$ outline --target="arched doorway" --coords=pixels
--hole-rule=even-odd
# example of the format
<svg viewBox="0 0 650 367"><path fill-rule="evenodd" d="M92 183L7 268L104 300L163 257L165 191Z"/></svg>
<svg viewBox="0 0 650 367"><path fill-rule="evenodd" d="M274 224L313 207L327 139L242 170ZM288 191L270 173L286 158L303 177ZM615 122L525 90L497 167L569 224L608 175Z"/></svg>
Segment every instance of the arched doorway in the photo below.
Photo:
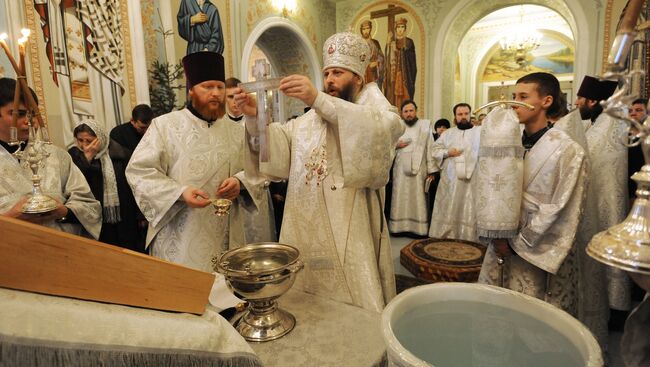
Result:
<svg viewBox="0 0 650 367"><path fill-rule="evenodd" d="M561 15L547 7L536 5L518 5L503 8L489 14L474 24L465 35L458 50L456 78L455 101L462 101L476 107L504 96L509 99L517 79L532 72L550 72L560 80L562 89L567 95L569 103L573 96L573 80L575 53L574 36L569 25Z"/></svg>
<svg viewBox="0 0 650 367"><path fill-rule="evenodd" d="M271 17L263 20L254 28L245 44L242 55L242 64L240 72L242 81L250 81L250 66L261 54L271 65L271 73L274 78L294 74L300 74L308 76L314 83L317 89L321 90L323 86L320 61L306 34L299 26L287 19L278 17ZM304 105L299 101L280 94L278 101L279 106L278 117L279 121L284 121L293 115L303 114Z"/></svg>
<svg viewBox="0 0 650 367"><path fill-rule="evenodd" d="M488 2L480 0L459 0L454 7L441 22L440 30L447 30L438 33L433 42L431 49L432 63L432 71L429 84L431 87L427 94L427 98L433 109L433 117L449 115L455 101L456 77L456 54L467 31L478 21L485 16L502 8L514 5L521 5L521 1L513 0L497 0ZM559 0L527 0L526 4L545 6L561 15L566 21L574 35L576 59L574 65L574 80L580 80L587 72L595 70L598 59L596 55L597 35L590 30L585 11L578 2L567 2Z"/></svg>

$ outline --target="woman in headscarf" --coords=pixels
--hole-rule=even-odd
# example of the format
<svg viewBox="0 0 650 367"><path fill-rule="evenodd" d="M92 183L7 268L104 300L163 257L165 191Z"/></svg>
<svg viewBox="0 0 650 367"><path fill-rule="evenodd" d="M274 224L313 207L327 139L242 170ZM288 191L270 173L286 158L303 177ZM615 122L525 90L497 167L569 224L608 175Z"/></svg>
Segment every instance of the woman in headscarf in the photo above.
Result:
<svg viewBox="0 0 650 367"><path fill-rule="evenodd" d="M76 145L68 150L74 162L84 175L96 200L100 201L103 211L103 221L99 241L122 246L118 238L118 224L120 220L120 203L114 168L108 153L109 140L105 130L96 120L86 119L77 123L73 132Z"/></svg>

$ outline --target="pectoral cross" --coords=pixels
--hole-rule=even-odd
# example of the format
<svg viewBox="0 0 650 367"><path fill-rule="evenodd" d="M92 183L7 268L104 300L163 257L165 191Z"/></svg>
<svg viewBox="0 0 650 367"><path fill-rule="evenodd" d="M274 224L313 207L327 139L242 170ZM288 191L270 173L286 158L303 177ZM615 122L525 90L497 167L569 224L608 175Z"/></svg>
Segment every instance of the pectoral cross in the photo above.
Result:
<svg viewBox="0 0 650 367"><path fill-rule="evenodd" d="M239 86L247 93L255 93L257 98L257 126L259 134L260 162L268 162L270 158L269 143L269 125L272 119L273 97L272 91L278 88L280 83L281 78L268 79L271 69L270 65L263 59L257 59L252 68L252 73L256 81L247 83L240 83Z"/></svg>

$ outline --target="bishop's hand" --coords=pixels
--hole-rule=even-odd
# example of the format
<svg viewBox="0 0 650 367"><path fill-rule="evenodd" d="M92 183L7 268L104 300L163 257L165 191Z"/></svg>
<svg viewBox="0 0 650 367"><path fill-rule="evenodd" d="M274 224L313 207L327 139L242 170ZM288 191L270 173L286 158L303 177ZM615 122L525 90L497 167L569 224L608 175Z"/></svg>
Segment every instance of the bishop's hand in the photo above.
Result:
<svg viewBox="0 0 650 367"><path fill-rule="evenodd" d="M299 99L308 106L312 106L315 101L318 94L318 91L313 84L310 79L302 75L291 75L282 79L280 83L279 89L287 96Z"/></svg>
<svg viewBox="0 0 650 367"><path fill-rule="evenodd" d="M240 110L244 115L252 117L257 117L257 106L255 98L251 95L246 93L239 87L234 90L234 98L237 105Z"/></svg>

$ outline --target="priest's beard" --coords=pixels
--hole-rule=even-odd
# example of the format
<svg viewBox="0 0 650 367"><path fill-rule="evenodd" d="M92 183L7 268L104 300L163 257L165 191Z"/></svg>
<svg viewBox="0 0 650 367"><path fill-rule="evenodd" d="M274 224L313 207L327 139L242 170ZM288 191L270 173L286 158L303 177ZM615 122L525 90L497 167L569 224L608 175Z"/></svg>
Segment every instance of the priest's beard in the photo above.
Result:
<svg viewBox="0 0 650 367"><path fill-rule="evenodd" d="M335 96L349 102L354 102L358 93L355 89L355 85L353 81L352 81L346 85L341 89L337 88L333 86L327 87L324 88L324 92L328 94L335 92Z"/></svg>
<svg viewBox="0 0 650 367"><path fill-rule="evenodd" d="M418 120L417 116L412 119L408 120L404 120L405 124L410 127L412 127Z"/></svg>
<svg viewBox="0 0 650 367"><path fill-rule="evenodd" d="M191 103L195 110L207 121L214 121L224 116L225 114L225 104L222 103L214 104L209 103L203 104L193 100Z"/></svg>
<svg viewBox="0 0 650 367"><path fill-rule="evenodd" d="M458 121L456 122L457 126L460 130L466 130L472 128L473 126L471 122L467 120L463 119L464 120Z"/></svg>
<svg viewBox="0 0 650 367"><path fill-rule="evenodd" d="M591 120L594 114L594 111L588 106L584 104L578 107L580 115L582 120Z"/></svg>

